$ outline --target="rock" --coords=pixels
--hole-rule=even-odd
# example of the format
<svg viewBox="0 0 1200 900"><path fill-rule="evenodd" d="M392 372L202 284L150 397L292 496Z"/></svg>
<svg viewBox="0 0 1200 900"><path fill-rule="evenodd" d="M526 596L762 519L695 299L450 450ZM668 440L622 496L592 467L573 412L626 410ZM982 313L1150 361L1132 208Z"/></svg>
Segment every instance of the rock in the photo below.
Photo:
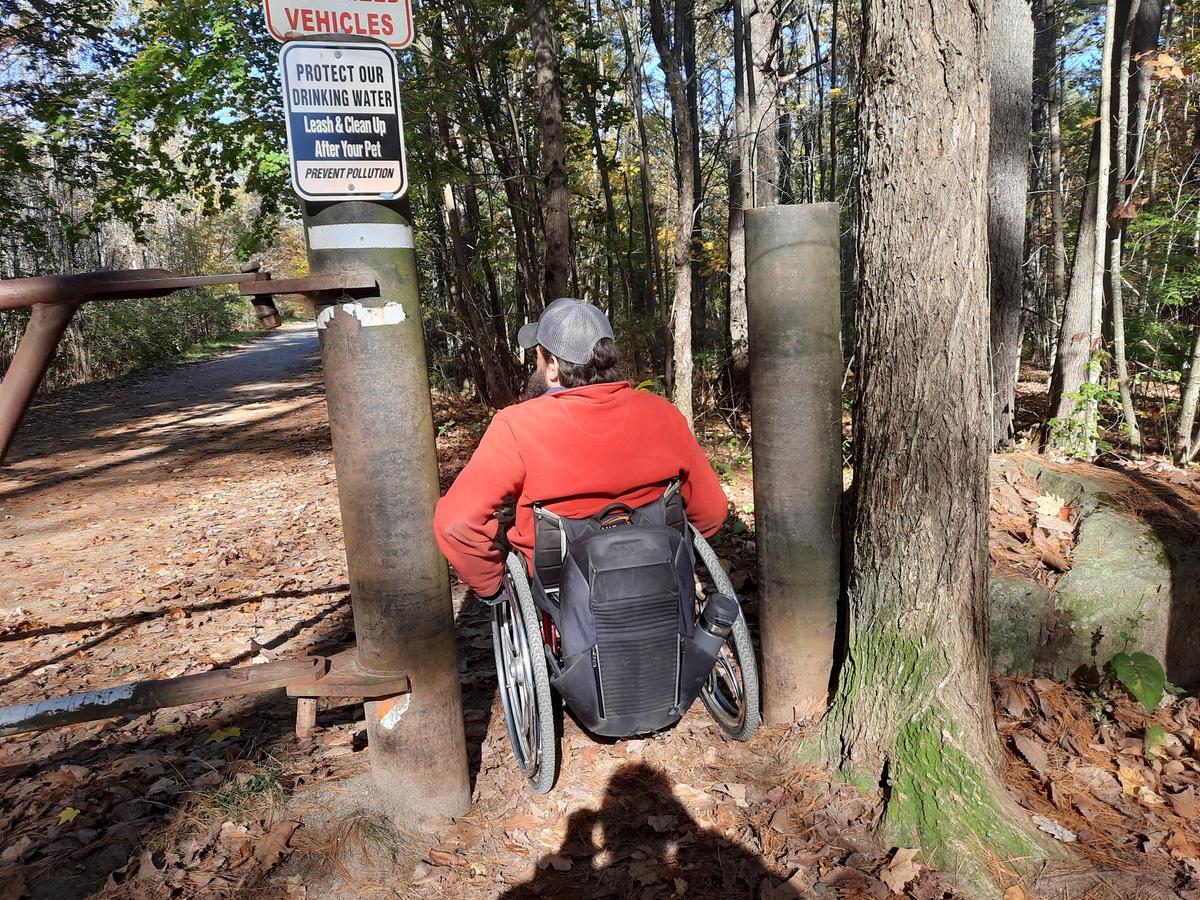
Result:
<svg viewBox="0 0 1200 900"><path fill-rule="evenodd" d="M1004 673L1033 675L1034 671L1034 651L1038 641L1039 629L1049 601L1049 591L1030 579L1013 576L992 576L990 583L991 621L991 650L993 670Z"/></svg>
<svg viewBox="0 0 1200 900"><path fill-rule="evenodd" d="M1007 570L990 580L992 651L993 669L998 672L1066 677L1083 665L1102 664L1123 649L1145 651L1163 662L1170 681L1187 686L1200 682L1200 655L1193 652L1200 635L1200 531L1190 521L1193 510L1170 491L1170 487L1137 471L1117 471L1079 462L1065 469L1050 466L1037 457L1014 455L993 458L991 471L994 482L1011 466L1019 466L1038 483L1041 492L1064 498L1078 527L1070 568L1051 590L1031 578Z"/></svg>

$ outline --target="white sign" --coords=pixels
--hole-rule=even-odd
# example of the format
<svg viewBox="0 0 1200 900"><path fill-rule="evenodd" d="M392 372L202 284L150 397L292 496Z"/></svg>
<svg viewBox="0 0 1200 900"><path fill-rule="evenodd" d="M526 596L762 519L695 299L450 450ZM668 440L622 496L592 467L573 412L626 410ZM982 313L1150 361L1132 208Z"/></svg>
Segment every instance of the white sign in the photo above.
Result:
<svg viewBox="0 0 1200 900"><path fill-rule="evenodd" d="M382 40L393 48L404 48L413 40L413 24L410 0L264 0L266 24L273 37L282 42L304 35L362 35Z"/></svg>
<svg viewBox="0 0 1200 900"><path fill-rule="evenodd" d="M396 199L407 190L404 142L396 63L393 53L382 44L305 42L287 42L280 53L290 163L293 187L302 198L317 201L373 198Z"/></svg>

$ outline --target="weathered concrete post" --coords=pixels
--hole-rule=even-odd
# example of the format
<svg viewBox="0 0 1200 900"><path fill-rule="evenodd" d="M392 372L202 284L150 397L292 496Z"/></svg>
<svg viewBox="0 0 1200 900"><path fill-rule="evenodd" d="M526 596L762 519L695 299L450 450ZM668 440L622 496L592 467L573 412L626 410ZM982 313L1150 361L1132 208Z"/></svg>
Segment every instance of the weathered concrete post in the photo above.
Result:
<svg viewBox="0 0 1200 900"><path fill-rule="evenodd" d="M470 789L448 569L434 542L430 523L440 493L425 350L416 279L416 263L412 227L394 202L347 201L306 205L304 221L311 274L336 273L368 275L378 281L378 297L343 300L318 311L318 324L360 667L375 673L409 672L413 692L398 698L365 703L372 772L384 798L391 804L421 815L461 815L469 807Z"/></svg>
<svg viewBox="0 0 1200 900"><path fill-rule="evenodd" d="M840 388L843 364L840 336L838 206L830 204L772 206L746 211L747 296L753 421L753 464L763 662L763 710L766 723L783 724L823 711L827 705L838 613L840 572L841 436Z"/></svg>

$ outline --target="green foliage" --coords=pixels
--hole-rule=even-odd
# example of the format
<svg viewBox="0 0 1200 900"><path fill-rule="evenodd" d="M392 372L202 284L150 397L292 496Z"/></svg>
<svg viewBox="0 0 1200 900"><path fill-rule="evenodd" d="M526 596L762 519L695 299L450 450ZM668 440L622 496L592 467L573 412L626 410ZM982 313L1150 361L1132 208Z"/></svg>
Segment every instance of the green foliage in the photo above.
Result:
<svg viewBox="0 0 1200 900"><path fill-rule="evenodd" d="M1149 713L1156 709L1164 694L1166 686L1166 677L1161 663L1151 655L1140 651L1132 654L1118 653L1109 661L1109 667L1114 676L1125 688Z"/></svg>

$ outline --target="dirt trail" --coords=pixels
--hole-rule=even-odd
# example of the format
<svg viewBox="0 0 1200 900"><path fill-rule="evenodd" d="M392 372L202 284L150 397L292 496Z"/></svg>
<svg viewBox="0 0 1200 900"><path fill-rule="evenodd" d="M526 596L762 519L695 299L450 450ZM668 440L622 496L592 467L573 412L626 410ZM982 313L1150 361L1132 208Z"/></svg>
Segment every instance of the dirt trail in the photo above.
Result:
<svg viewBox="0 0 1200 900"><path fill-rule="evenodd" d="M830 803L847 790L787 761L794 733L768 730L747 747L727 741L701 710L693 710L680 727L651 741L600 743L566 722L565 762L558 789L545 799L529 796L512 764L496 693L489 627L482 610L455 590L465 711L476 803L468 817L421 832L389 831L372 810L360 705L322 708L315 738L299 742L292 733L293 704L278 695L205 704L0 740L0 897L80 897L102 890L115 896L244 894L251 887L268 896L496 896L524 885L543 894L750 896L798 872L797 886L831 872L851 881L881 867L887 854L864 837L837 837L873 815L872 802ZM0 702L12 703L142 678L164 677L346 645L352 638L345 570L315 334L310 326L288 326L222 358L67 392L33 409L0 483ZM480 408L449 398L436 399L443 484L460 468L487 424ZM745 572L752 543L730 532L719 551ZM373 845L369 862L355 851Z"/></svg>

